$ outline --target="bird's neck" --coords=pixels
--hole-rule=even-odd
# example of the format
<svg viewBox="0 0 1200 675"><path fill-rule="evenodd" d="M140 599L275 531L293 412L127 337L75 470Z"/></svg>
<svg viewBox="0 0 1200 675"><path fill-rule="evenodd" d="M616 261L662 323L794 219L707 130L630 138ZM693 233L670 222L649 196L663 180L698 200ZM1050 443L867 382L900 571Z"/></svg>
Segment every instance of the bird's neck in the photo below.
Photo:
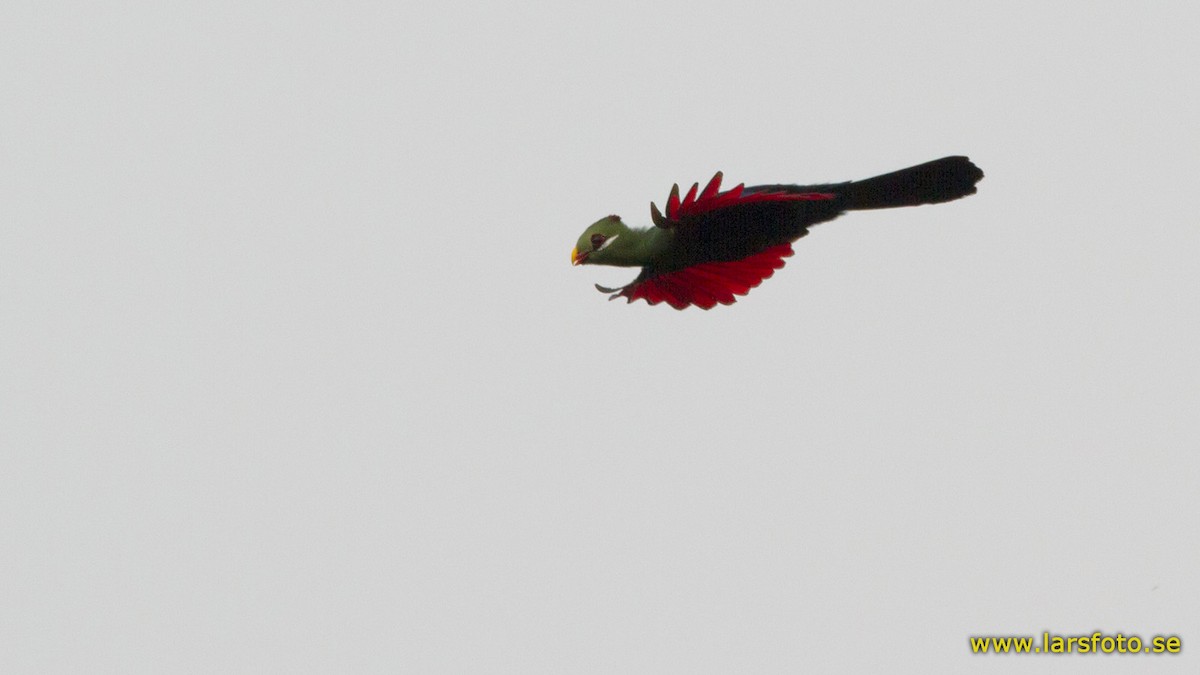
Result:
<svg viewBox="0 0 1200 675"><path fill-rule="evenodd" d="M627 231L622 233L617 241L613 242L606 264L621 266L644 266L653 263L667 247L672 236L672 232L663 228L652 227L647 229L639 229L631 228Z"/></svg>

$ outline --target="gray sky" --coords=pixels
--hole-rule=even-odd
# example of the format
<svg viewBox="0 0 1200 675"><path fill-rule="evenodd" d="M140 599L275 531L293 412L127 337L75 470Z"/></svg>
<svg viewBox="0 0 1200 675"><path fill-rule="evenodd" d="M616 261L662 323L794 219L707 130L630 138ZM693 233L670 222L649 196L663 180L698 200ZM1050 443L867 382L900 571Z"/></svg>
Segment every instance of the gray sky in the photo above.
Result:
<svg viewBox="0 0 1200 675"><path fill-rule="evenodd" d="M1200 164L1200 7L1184 1L1149 3L494 3L5 3L0 27L0 672L1024 672L1196 672L1200 633L1200 302L1200 230L1195 203ZM591 285L629 281L636 271L570 267L567 254L585 225L611 212L645 225L649 202L722 169L729 184L861 179L949 154L967 154L988 173L975 197L934 207L853 214L815 229L781 271L734 306L705 311L608 303ZM1042 634L1181 635L1182 656L971 656L967 636Z"/></svg>

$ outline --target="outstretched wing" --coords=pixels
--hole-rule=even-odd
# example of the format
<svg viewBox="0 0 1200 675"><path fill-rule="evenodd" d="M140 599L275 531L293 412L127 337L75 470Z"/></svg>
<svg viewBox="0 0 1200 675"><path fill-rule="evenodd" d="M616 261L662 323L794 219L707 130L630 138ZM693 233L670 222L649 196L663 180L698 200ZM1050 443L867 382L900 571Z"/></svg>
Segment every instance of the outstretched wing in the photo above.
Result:
<svg viewBox="0 0 1200 675"><path fill-rule="evenodd" d="M718 171L699 195L698 183L694 183L684 198L680 200L678 184L674 185L666 203L666 216L662 215L655 203L651 203L652 219L656 226L668 228L678 227L685 219L715 211L741 207L756 203L777 202L829 201L835 199L837 195L830 191L821 192L818 188L831 188L836 186L818 186L812 189L806 187L783 185L760 186L747 188L742 183L727 191L719 191L724 174Z"/></svg>
<svg viewBox="0 0 1200 675"><path fill-rule="evenodd" d="M708 310L718 304L731 304L785 265L784 258L794 255L790 243L807 234L809 225L834 218L841 212L836 193L795 186L774 185L746 188L743 183L727 191L720 191L722 173L718 172L703 190L695 183L681 200L678 185L674 186L666 204L666 216L651 204L652 219L657 227L672 229L674 236L671 245L660 260L643 268L641 274L629 285L616 289L596 288L612 294L611 299L624 296L629 303L643 298L651 305L665 302L680 310L692 304Z"/></svg>
<svg viewBox="0 0 1200 675"><path fill-rule="evenodd" d="M783 258L793 256L791 243L784 243L739 260L704 262L673 271L660 273L649 267L644 268L637 278L626 286L614 289L596 285L601 292L612 293L610 300L623 296L630 302L644 298L651 306L664 301L676 309L683 309L692 304L707 310L719 304L733 304L738 296L744 295L785 265Z"/></svg>

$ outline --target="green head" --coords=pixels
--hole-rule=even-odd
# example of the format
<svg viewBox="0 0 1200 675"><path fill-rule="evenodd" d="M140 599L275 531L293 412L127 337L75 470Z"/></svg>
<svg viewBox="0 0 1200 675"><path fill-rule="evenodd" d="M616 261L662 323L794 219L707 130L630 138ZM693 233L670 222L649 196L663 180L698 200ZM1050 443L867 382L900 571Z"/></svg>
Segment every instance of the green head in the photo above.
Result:
<svg viewBox="0 0 1200 675"><path fill-rule="evenodd" d="M621 221L620 217L613 214L590 225L581 235L571 256L572 264L596 264L622 266L638 266L645 263L641 259L637 234Z"/></svg>

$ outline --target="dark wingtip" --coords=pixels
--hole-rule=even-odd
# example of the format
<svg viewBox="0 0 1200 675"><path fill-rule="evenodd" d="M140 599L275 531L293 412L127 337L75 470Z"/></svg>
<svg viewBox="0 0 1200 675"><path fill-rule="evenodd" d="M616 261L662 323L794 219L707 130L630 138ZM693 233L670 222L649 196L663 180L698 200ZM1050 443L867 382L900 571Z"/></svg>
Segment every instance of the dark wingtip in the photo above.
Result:
<svg viewBox="0 0 1200 675"><path fill-rule="evenodd" d="M651 219L655 226L662 228L669 228L672 226L672 222L663 216L655 203L651 201Z"/></svg>

